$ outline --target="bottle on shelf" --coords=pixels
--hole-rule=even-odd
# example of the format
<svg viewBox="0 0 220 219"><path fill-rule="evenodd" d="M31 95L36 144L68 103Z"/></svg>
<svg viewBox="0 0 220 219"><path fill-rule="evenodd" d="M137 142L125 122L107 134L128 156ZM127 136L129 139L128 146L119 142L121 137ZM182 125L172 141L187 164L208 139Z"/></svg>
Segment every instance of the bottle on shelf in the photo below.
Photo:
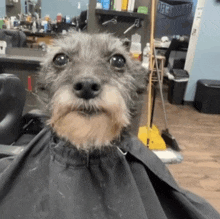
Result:
<svg viewBox="0 0 220 219"><path fill-rule="evenodd" d="M32 32L35 33L37 32L37 25L35 19L34 19L32 27Z"/></svg>
<svg viewBox="0 0 220 219"><path fill-rule="evenodd" d="M57 16L56 20L57 18L57 23L61 23L62 21L62 15L63 14L59 13L58 12Z"/></svg>
<svg viewBox="0 0 220 219"><path fill-rule="evenodd" d="M122 0L116 0L115 3L115 10L117 11L121 11L122 7Z"/></svg>
<svg viewBox="0 0 220 219"><path fill-rule="evenodd" d="M143 51L143 60L142 65L146 68L148 69L149 68L150 56L150 43L147 43Z"/></svg>
<svg viewBox="0 0 220 219"><path fill-rule="evenodd" d="M102 0L102 9L107 10L111 9L110 8L110 0Z"/></svg>
<svg viewBox="0 0 220 219"><path fill-rule="evenodd" d="M136 59L140 61L142 60L142 56L141 43L141 37L140 35L136 33L137 34L132 35L131 38L131 42L130 53L133 59Z"/></svg>
<svg viewBox="0 0 220 219"><path fill-rule="evenodd" d="M128 0L122 0L122 11L127 11L128 7Z"/></svg>

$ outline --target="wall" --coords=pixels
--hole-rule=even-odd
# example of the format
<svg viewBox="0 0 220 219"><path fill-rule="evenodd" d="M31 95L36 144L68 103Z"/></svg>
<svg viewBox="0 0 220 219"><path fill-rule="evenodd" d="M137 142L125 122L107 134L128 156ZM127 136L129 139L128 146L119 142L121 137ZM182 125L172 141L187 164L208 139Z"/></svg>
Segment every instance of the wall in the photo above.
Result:
<svg viewBox="0 0 220 219"><path fill-rule="evenodd" d="M5 15L5 1L3 1L1 0L0 3L0 18L4 17Z"/></svg>
<svg viewBox="0 0 220 219"><path fill-rule="evenodd" d="M192 32L190 38L189 47L188 45L188 50L186 58L185 66L185 70L189 72L190 73L192 68L195 54L197 44L198 40L201 23L201 19L203 12L203 11L205 4L205 0L198 0L197 8L196 9L195 16L192 28Z"/></svg>
<svg viewBox="0 0 220 219"><path fill-rule="evenodd" d="M195 94L196 88L196 84L199 79L207 79L220 80L220 63L219 59L220 55L220 40L219 42L220 36L220 4L216 4L216 0L206 0L201 19L200 32L199 30L198 38L193 62L190 70L189 68L190 77L186 92L184 99L186 101L194 101Z"/></svg>

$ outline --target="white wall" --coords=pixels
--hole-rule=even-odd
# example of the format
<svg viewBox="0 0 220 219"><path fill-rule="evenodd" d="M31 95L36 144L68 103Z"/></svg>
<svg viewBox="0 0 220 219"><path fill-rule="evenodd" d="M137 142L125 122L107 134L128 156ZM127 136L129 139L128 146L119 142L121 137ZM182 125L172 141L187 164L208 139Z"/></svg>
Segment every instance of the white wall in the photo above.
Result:
<svg viewBox="0 0 220 219"><path fill-rule="evenodd" d="M5 0L0 0L0 18L4 17L5 15L5 9L6 11L5 6Z"/></svg>
<svg viewBox="0 0 220 219"><path fill-rule="evenodd" d="M194 101L195 94L196 88L196 84L199 79L205 79L220 80L220 4L215 2L217 0L202 0L206 2L201 17L200 30L196 33L198 34L197 39L197 43L193 44L189 44L189 51L191 47L192 50L190 55L188 55L186 62L185 69L189 71L190 77L185 96L184 101ZM192 48L196 44L196 48ZM193 27L192 29L192 35L193 33ZM192 53L194 49L194 54Z"/></svg>

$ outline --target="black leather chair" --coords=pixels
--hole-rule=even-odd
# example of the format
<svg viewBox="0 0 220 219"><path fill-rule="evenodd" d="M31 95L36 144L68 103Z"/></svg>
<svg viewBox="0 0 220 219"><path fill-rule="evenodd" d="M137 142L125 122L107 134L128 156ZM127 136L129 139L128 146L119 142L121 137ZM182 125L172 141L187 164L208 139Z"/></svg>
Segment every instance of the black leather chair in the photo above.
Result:
<svg viewBox="0 0 220 219"><path fill-rule="evenodd" d="M0 40L2 41L6 41L7 43L7 47L25 47L27 46L26 41L26 37L25 33L19 30L14 30L0 29Z"/></svg>
<svg viewBox="0 0 220 219"><path fill-rule="evenodd" d="M164 55L166 59L164 67L168 67L172 69L174 68L177 69L182 69L184 68L185 60L186 58L189 41L189 40L187 37L186 40L182 41L174 38L171 42L169 47Z"/></svg>
<svg viewBox="0 0 220 219"><path fill-rule="evenodd" d="M43 122L42 122L45 117L40 111L35 110L28 113L22 116L26 98L26 91L24 86L20 79L16 76L12 74L0 74L0 158L11 155L16 155L20 153L24 148L40 131L43 127Z"/></svg>
<svg viewBox="0 0 220 219"><path fill-rule="evenodd" d="M25 102L26 96L26 92L24 86L20 80L19 78L12 74L0 74L0 144L4 144L8 145L11 144L17 140L21 132L22 116L22 114Z"/></svg>

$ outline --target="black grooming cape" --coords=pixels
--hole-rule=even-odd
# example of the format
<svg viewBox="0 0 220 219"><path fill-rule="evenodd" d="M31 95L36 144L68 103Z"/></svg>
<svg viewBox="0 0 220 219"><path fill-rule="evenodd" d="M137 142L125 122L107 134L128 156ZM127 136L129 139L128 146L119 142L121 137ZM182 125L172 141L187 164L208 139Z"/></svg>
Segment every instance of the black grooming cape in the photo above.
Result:
<svg viewBox="0 0 220 219"><path fill-rule="evenodd" d="M68 143L61 140L54 136L48 128L45 128L31 141L25 150L10 163L11 158L5 158L0 160L1 175L0 176L0 219L42 219L46 218L55 219L220 219L220 215L203 199L179 187L163 163L135 137L131 136L124 137L119 145L116 143L114 147L92 152L88 154L78 151Z"/></svg>

